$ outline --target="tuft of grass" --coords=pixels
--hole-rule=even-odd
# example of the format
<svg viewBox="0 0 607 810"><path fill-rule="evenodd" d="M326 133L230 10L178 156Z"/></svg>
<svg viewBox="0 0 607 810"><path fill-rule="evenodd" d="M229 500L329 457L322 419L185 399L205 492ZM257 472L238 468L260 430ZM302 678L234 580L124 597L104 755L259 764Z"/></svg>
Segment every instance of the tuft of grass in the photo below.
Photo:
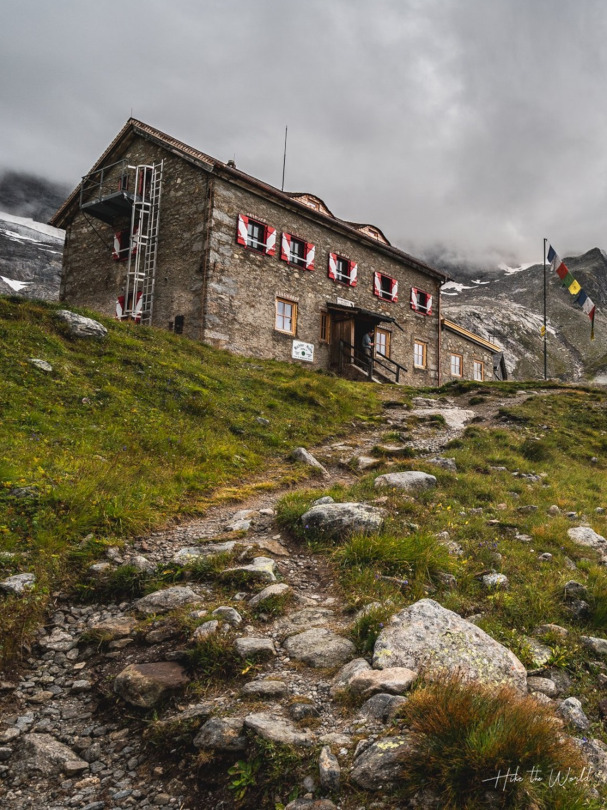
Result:
<svg viewBox="0 0 607 810"><path fill-rule="evenodd" d="M372 655L377 637L389 619L399 608L392 602L389 604L381 604L362 611L362 615L355 621L349 636L356 646L359 654L363 656Z"/></svg>
<svg viewBox="0 0 607 810"><path fill-rule="evenodd" d="M237 653L234 647L234 640L232 636L215 633L200 641L185 652L185 665L195 677L203 677L211 681L220 681L237 677L242 672L244 664L243 660Z"/></svg>
<svg viewBox="0 0 607 810"><path fill-rule="evenodd" d="M555 719L550 710L528 696L523 697L506 687L495 689L478 684L464 683L453 676L434 682L426 682L413 692L399 713L402 722L410 733L411 749L404 760L402 774L405 794L411 797L421 789L430 788L440 794L444 810L479 810L486 807L549 810L576 810L593 806L582 784L569 783L557 788L549 786L549 779L556 774L580 776L585 763L573 741L558 734ZM503 775L509 771L519 774L520 780L495 779L499 774ZM532 770L538 780L531 779Z"/></svg>

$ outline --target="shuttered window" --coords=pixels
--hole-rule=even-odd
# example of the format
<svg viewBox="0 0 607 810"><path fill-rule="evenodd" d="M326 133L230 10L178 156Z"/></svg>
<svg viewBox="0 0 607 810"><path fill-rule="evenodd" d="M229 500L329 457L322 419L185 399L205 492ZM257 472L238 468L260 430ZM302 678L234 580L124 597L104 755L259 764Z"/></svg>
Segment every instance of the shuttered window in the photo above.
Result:
<svg viewBox="0 0 607 810"><path fill-rule="evenodd" d="M374 272L374 294L378 297L384 300L388 300L394 302L398 302L398 281L388 276L378 272Z"/></svg>
<svg viewBox="0 0 607 810"><path fill-rule="evenodd" d="M276 239L276 229L269 226L246 215L240 214L238 220L236 239L237 243L257 252L271 256L275 255Z"/></svg>
<svg viewBox="0 0 607 810"><path fill-rule="evenodd" d="M281 242L281 259L289 263L307 270L314 270L315 245L286 232L283 232Z"/></svg>
<svg viewBox="0 0 607 810"><path fill-rule="evenodd" d="M415 288L411 288L411 297L410 301L411 305L411 309L425 315L432 315L433 296L426 292Z"/></svg>
<svg viewBox="0 0 607 810"><path fill-rule="evenodd" d="M337 282L345 284L349 286L357 286L357 271L358 267L357 263L331 252L329 255L329 267L328 274L330 278Z"/></svg>

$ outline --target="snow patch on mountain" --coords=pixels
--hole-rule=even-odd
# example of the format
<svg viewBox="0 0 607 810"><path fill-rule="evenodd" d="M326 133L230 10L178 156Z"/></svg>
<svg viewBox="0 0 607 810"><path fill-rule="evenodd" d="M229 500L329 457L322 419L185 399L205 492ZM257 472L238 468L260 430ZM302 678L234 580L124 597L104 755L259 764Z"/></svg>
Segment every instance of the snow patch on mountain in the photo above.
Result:
<svg viewBox="0 0 607 810"><path fill-rule="evenodd" d="M65 234L65 231L46 224L38 222L30 218L15 216L15 215L0 211L0 221L20 226L39 233L58 241L63 242ZM23 239L27 237L15 232L10 232L5 230L5 233L17 236ZM48 239L42 240L29 237L30 241L40 241L47 242Z"/></svg>
<svg viewBox="0 0 607 810"><path fill-rule="evenodd" d="M514 274L519 273L533 266L538 263L533 262L531 263L527 263L516 267L512 267L505 264L499 264L498 267L501 270L508 276Z"/></svg>
<svg viewBox="0 0 607 810"><path fill-rule="evenodd" d="M17 292L24 288L26 288L33 282L24 282L9 278L4 276L0 276L0 279L8 285L12 289Z"/></svg>

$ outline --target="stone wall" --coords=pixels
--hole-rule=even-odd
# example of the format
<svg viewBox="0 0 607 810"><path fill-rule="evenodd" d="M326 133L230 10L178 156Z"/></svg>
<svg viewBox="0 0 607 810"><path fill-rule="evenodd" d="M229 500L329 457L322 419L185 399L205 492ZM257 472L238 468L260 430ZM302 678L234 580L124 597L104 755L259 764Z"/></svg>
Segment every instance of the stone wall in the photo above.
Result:
<svg viewBox="0 0 607 810"><path fill-rule="evenodd" d="M418 386L436 382L438 326L437 305L439 286L436 279L374 248L365 237L337 232L294 204L285 206L243 187L218 179L215 184L211 243L209 256L204 341L243 354L291 361L293 337L274 330L276 296L285 298L298 304L296 339L314 344L314 366L327 367L329 363L329 345L320 341L321 312L329 301L335 303L339 297L357 306L395 318L404 331L389 323L380 325L391 334L391 357L409 369L402 381ZM277 229L276 255L266 256L236 243L238 214L243 214ZM280 238L283 231L315 244L315 270L309 271L289 264L280 258ZM356 287L336 282L328 276L328 253L336 253L358 263L358 278ZM398 303L379 299L373 292L373 274L376 270L399 281ZM429 316L412 311L410 304L411 286L424 290L434 296L433 313ZM416 338L428 344L427 369L413 369L413 343Z"/></svg>
<svg viewBox="0 0 607 810"><path fill-rule="evenodd" d="M153 324L165 328L180 314L184 317L185 331L190 337L200 339L202 333L203 249L205 241L205 213L208 203L208 173L142 138L136 138L122 155L112 156L112 162L126 157L130 164L150 164L164 159L162 191L161 195L156 280L153 311ZM130 227L130 217L116 220L111 226L78 211L67 228L61 290L61 300L89 308L110 316L114 315L116 299L123 292L128 262L112 260L114 232ZM117 190L121 167L115 167L108 177L114 176Z"/></svg>
<svg viewBox="0 0 607 810"><path fill-rule="evenodd" d="M493 370L493 352L453 332L447 328L443 328L442 334L441 365L441 383L444 384L459 379L474 379L474 361L483 362L484 380L490 381L494 379ZM458 354L462 359L462 373L459 377L452 374L451 369L451 354Z"/></svg>

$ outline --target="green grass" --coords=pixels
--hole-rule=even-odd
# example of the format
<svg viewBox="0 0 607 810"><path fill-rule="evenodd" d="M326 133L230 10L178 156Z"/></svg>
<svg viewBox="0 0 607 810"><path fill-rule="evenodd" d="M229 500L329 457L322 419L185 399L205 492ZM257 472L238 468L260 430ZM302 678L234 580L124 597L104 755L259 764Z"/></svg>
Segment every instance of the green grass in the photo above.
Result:
<svg viewBox="0 0 607 810"><path fill-rule="evenodd" d="M316 442L351 428L353 420L370 418L380 410L372 388L282 363L238 357L162 331L117 322L86 312L108 326L109 336L103 341L69 339L65 326L53 316L57 305L0 297L0 551L17 555L2 560L2 573L36 572L37 588L25 599L7 601L0 639L0 667L12 658L41 615L50 593L80 580L83 567L106 545L164 524L173 515L201 515L212 500L241 498L247 484L260 487L304 477L308 472L284 461L293 447ZM42 372L27 361L32 357L44 359L54 367L51 373ZM10 494L23 487L31 488L28 498ZM79 545L89 534L94 536L84 550ZM125 577L124 586L129 589L135 578ZM260 416L270 421L267 425L255 421Z"/></svg>

